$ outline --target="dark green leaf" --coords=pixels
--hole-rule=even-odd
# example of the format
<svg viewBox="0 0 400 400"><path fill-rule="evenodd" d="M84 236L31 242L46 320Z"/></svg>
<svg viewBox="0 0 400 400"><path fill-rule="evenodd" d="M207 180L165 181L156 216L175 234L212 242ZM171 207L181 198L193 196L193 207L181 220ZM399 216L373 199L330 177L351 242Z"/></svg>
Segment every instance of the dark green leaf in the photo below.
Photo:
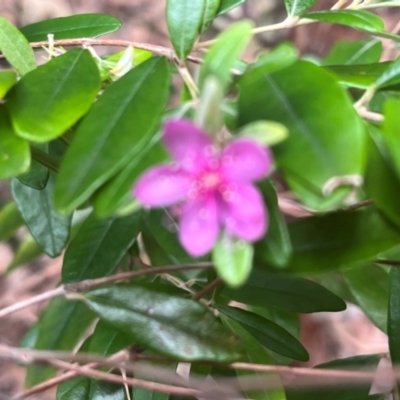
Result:
<svg viewBox="0 0 400 400"><path fill-rule="evenodd" d="M384 23L382 19L377 15L373 13L367 11L361 10L328 10L326 11L319 11L308 13L304 16L309 19L348 26L365 31L382 31L384 28Z"/></svg>
<svg viewBox="0 0 400 400"><path fill-rule="evenodd" d="M365 40L351 41L353 42L345 41L338 41L333 47L327 57L323 58L322 65L352 65L365 64L378 63L380 59L382 51L382 44L379 40L363 39Z"/></svg>
<svg viewBox="0 0 400 400"><path fill-rule="evenodd" d="M290 381L290 385L286 389L287 400L308 400L312 399L335 400L367 400L372 383L372 378L366 382L355 384L354 379L349 378L345 379L346 375L344 373L340 381L336 378L331 380L331 384L326 387L312 389L304 388L295 390L296 381L301 382L301 377ZM345 370L345 369L370 372L376 369L380 360L380 355L363 355L343 359L339 359L315 366L316 369L332 369ZM315 382L311 383L313 387Z"/></svg>
<svg viewBox="0 0 400 400"><path fill-rule="evenodd" d="M293 247L293 252L289 267L293 273L320 273L338 269L373 259L381 252L388 250L398 244L400 240L400 231L380 214L373 205L360 210L349 212L338 212L322 216L307 217L291 224L289 230Z"/></svg>
<svg viewBox="0 0 400 400"><path fill-rule="evenodd" d="M106 89L79 126L74 136L72 143L67 152L61 166L55 190L55 199L56 207L63 213L68 213L84 201L99 187L133 158L137 156L149 141L159 123L159 115L165 102L170 76L167 61L163 58L152 58L136 67Z"/></svg>
<svg viewBox="0 0 400 400"><path fill-rule="evenodd" d="M167 0L166 19L171 41L177 55L180 60L185 60L187 56L191 51L201 29L205 4L205 0L194 0L190 1L182 0Z"/></svg>
<svg viewBox="0 0 400 400"><path fill-rule="evenodd" d="M381 267L374 265L368 265L362 268L347 269L341 272L351 292L364 312L378 328L385 332L387 328L387 319L389 292L390 281L387 273Z"/></svg>
<svg viewBox="0 0 400 400"><path fill-rule="evenodd" d="M83 301L102 319L130 337L132 341L156 352L171 357L187 361L204 360L219 362L231 362L239 357L233 338L222 326L216 317L202 305L195 301L172 295L154 284L148 286L133 284L119 284L100 288L84 294Z"/></svg>
<svg viewBox="0 0 400 400"><path fill-rule="evenodd" d="M19 211L18 210L16 205L14 202L10 202L4 205L0 211L0 241L6 240L14 234L14 233L24 222Z"/></svg>
<svg viewBox="0 0 400 400"><path fill-rule="evenodd" d="M80 14L76 15L48 19L25 26L19 29L30 42L47 41L48 39L48 34L54 34L54 39L57 40L63 39L82 38L97 37L118 30L121 26L121 22L116 18L112 16L104 14Z"/></svg>
<svg viewBox="0 0 400 400"><path fill-rule="evenodd" d="M199 31L200 34L207 30L207 28L211 25L213 21L216 16L220 6L221 0L203 0L204 2L204 6L202 20Z"/></svg>
<svg viewBox="0 0 400 400"><path fill-rule="evenodd" d="M21 183L17 180L12 180L12 193L15 201L22 216L32 235L35 239L49 256L54 257L59 255L67 242L69 235L71 220L70 216L62 216L57 213L53 205L53 178L50 178L45 189L41 190L33 189Z"/></svg>
<svg viewBox="0 0 400 400"><path fill-rule="evenodd" d="M239 289L232 289L224 288L223 294L234 300L255 306L266 307L274 307L289 311L304 313L308 313L324 311L341 311L345 309L346 305L344 301L320 285L312 281L301 278L276 276L271 274L266 273L262 270L254 269L248 281Z"/></svg>
<svg viewBox="0 0 400 400"><path fill-rule="evenodd" d="M224 306L220 305L216 305L218 310L237 321L254 337L259 341L259 343L279 354L301 361L307 361L309 358L308 354L306 350L299 341L283 328L273 322L266 319L257 314L237 308Z"/></svg>
<svg viewBox="0 0 400 400"><path fill-rule="evenodd" d="M105 220L99 220L93 212L85 221L75 237L69 245L65 254L62 269L62 283L68 283L105 276L111 274L136 239L140 229L140 225L141 212L138 212L123 218L113 218Z"/></svg>
<svg viewBox="0 0 400 400"><path fill-rule="evenodd" d="M28 171L22 175L18 176L18 180L25 185L32 187L32 188L40 190L46 187L47 182L49 177L49 169L37 161L32 158L30 167ZM30 145L46 153L48 152L48 143L38 143Z"/></svg>
<svg viewBox="0 0 400 400"><path fill-rule="evenodd" d="M157 392L138 388L132 388L132 392L133 398L135 400L166 400L170 399L170 395L166 393Z"/></svg>
<svg viewBox="0 0 400 400"><path fill-rule="evenodd" d="M30 162L29 143L23 139L16 136L12 128L9 116L4 106L0 105L0 128L1 132L0 139L0 179L8 179L16 176L24 172L29 168Z"/></svg>
<svg viewBox="0 0 400 400"><path fill-rule="evenodd" d="M220 5L218 10L217 15L220 15L225 13L233 9L246 2L248 0L221 0L220 3Z"/></svg>
<svg viewBox="0 0 400 400"><path fill-rule="evenodd" d="M93 313L85 307L82 303L74 301L70 301L60 297L52 300L38 321L39 327L39 333L34 348L38 350L60 350L71 351L78 342L93 321L94 317ZM49 367L30 366L28 369L25 385L31 386L43 381L55 374L56 370Z"/></svg>
<svg viewBox="0 0 400 400"><path fill-rule="evenodd" d="M23 75L36 68L36 63L33 51L28 42L21 32L9 21L0 15L0 49L9 63L17 70L19 74Z"/></svg>
<svg viewBox="0 0 400 400"><path fill-rule="evenodd" d="M0 99L2 99L9 90L17 81L17 75L15 71L11 70L0 70Z"/></svg>
<svg viewBox="0 0 400 400"><path fill-rule="evenodd" d="M331 207L346 196L353 189L343 183L339 183L341 179L351 177L358 178L363 168L364 130L360 118L355 111L347 94L332 75L315 65L304 61L298 61L290 66L273 73L264 73L263 68L258 68L245 74L240 81L239 114L239 126L262 119L275 120L287 126L290 134L286 140L273 147L275 160L295 194L308 206L317 209L325 209ZM333 180L338 181L336 190L326 191L326 185ZM316 118L315 115L323 115L323 118Z"/></svg>
<svg viewBox="0 0 400 400"><path fill-rule="evenodd" d="M398 364L400 361L400 269L396 267L393 267L390 272L390 282L389 301L388 314L387 321L388 319L387 331L389 339L389 347L391 360L394 365Z"/></svg>
<svg viewBox="0 0 400 400"><path fill-rule="evenodd" d="M97 67L88 50L75 49L51 60L23 77L12 90L8 93L6 105L9 109L14 127L18 135L32 141L41 142L46 142L61 135L89 110L100 87L100 78Z"/></svg>
<svg viewBox="0 0 400 400"><path fill-rule="evenodd" d="M291 17L299 16L301 14L315 4L317 0L284 0L288 15Z"/></svg>
<svg viewBox="0 0 400 400"><path fill-rule="evenodd" d="M222 87L225 88L229 81L231 76L231 68L233 68L235 62L240 56L252 35L252 24L246 21L235 24L221 34L217 39L216 43L208 50L201 68L199 78L199 85L201 89L204 85L205 81L208 76L215 76L220 82Z"/></svg>
<svg viewBox="0 0 400 400"><path fill-rule="evenodd" d="M259 241L255 245L255 257L270 265L277 267L284 267L288 262L292 251L292 247L286 224L281 213L278 205L278 201L276 193L271 181L266 180L259 185L259 186L263 195L264 200L267 207L269 220L269 225L267 234Z"/></svg>

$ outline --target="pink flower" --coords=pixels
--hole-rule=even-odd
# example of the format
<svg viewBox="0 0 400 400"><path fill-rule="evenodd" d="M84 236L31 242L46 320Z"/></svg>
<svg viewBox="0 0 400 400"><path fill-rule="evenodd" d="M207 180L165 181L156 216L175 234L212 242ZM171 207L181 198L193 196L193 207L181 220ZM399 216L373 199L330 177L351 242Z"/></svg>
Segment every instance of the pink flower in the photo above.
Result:
<svg viewBox="0 0 400 400"><path fill-rule="evenodd" d="M210 251L217 240L221 228L225 229L229 234L245 241L254 241L260 239L267 231L267 215L262 196L251 182L263 178L271 165L270 153L250 138L239 138L232 141L220 151L214 146L210 137L190 121L178 120L171 120L165 125L164 138L165 145L175 160L174 164L157 166L149 169L139 178L134 188L133 195L144 205L154 207L170 206L177 203L181 205L179 225L179 239L186 251L193 256L201 256Z"/></svg>

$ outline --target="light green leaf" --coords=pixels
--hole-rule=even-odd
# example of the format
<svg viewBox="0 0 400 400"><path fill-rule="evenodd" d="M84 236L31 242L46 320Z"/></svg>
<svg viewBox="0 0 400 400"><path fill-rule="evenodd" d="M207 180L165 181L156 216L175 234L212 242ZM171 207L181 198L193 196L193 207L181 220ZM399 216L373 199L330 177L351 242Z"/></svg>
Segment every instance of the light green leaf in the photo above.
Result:
<svg viewBox="0 0 400 400"><path fill-rule="evenodd" d="M14 128L19 136L37 142L46 142L61 135L89 110L100 88L100 79L97 66L88 50L76 49L51 60L23 77L12 90L8 93L6 105L10 112Z"/></svg>
<svg viewBox="0 0 400 400"><path fill-rule="evenodd" d="M76 207L89 198L91 194L126 164L140 153L150 140L159 122L160 107L164 105L166 94L165 88L169 83L169 67L165 58L153 58L141 64L108 87L94 105L89 113L80 124L62 162L55 189L55 203L58 210L63 213L69 213Z"/></svg>
<svg viewBox="0 0 400 400"><path fill-rule="evenodd" d="M98 37L99 36L116 31L121 27L121 22L116 18L112 16L104 14L96 14L80 14L49 19L24 26L20 30L30 42L48 41L48 34L53 34L55 40L65 39Z"/></svg>
<svg viewBox="0 0 400 400"><path fill-rule="evenodd" d="M399 136L400 128L400 101L396 99L388 99L384 105L384 113L385 117L382 126L382 134L383 138L386 143L388 152L391 156L391 160L396 170L399 177L400 177L400 134Z"/></svg>
<svg viewBox="0 0 400 400"><path fill-rule="evenodd" d="M221 15L233 9L246 2L248 0L221 0L217 15Z"/></svg>
<svg viewBox="0 0 400 400"><path fill-rule="evenodd" d="M298 16L315 4L317 0L284 0L287 12L290 17L293 17Z"/></svg>
<svg viewBox="0 0 400 400"><path fill-rule="evenodd" d="M9 63L17 70L20 75L23 75L36 68L36 63L33 51L25 37L12 23L0 15L0 49Z"/></svg>
<svg viewBox="0 0 400 400"><path fill-rule="evenodd" d="M393 61L390 65L376 81L375 80L374 86L375 86L380 89L386 87L400 83L400 57L399 57L394 61Z"/></svg>
<svg viewBox="0 0 400 400"><path fill-rule="evenodd" d="M17 81L17 75L15 71L11 70L0 70L0 99L2 99L5 95L14 85Z"/></svg>
<svg viewBox="0 0 400 400"><path fill-rule="evenodd" d="M237 133L240 136L248 137L253 139L263 146L272 146L284 140L288 137L289 133L287 128L283 124L273 121L268 121L263 120L259 121L252 122L242 127Z"/></svg>
<svg viewBox="0 0 400 400"><path fill-rule="evenodd" d="M207 308L195 301L171 294L161 286L152 283L151 285L125 284L118 284L97 289L84 294L83 300L99 317L131 339L133 343L139 344L145 348L157 353L187 361L205 360L219 362L231 362L239 357L233 337L223 327L218 320Z"/></svg>
<svg viewBox="0 0 400 400"><path fill-rule="evenodd" d="M212 259L219 276L230 286L235 287L239 286L245 282L251 272L253 255L253 248L251 244L239 239L234 238L225 233L220 238L214 248L212 254Z"/></svg>
<svg viewBox="0 0 400 400"><path fill-rule="evenodd" d="M68 239L71 221L71 217L62 216L57 213L53 205L53 179L50 178L45 189L41 190L37 190L24 185L17 180L12 180L12 193L15 201L22 216L32 235L35 239L49 256L54 257L58 256L66 244Z"/></svg>

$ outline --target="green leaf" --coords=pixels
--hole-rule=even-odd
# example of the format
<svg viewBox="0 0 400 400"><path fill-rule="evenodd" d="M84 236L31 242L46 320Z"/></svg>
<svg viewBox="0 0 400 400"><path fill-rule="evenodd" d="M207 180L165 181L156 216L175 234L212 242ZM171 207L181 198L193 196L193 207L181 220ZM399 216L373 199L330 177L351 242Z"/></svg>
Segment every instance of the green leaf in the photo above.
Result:
<svg viewBox="0 0 400 400"><path fill-rule="evenodd" d="M378 63L380 59L383 47L381 42L375 39L363 39L365 40L351 41L353 42L345 41L338 41L333 47L327 57L323 58L322 65L352 65L365 64Z"/></svg>
<svg viewBox="0 0 400 400"><path fill-rule="evenodd" d="M384 30L384 23L382 19L377 15L373 13L367 11L361 10L328 10L326 11L318 11L305 14L304 17L309 19L348 26L365 31L380 31Z"/></svg>
<svg viewBox="0 0 400 400"><path fill-rule="evenodd" d="M43 249L32 236L28 233L24 238L17 248L14 254L13 258L11 262L7 268L7 274L20 266L26 264L30 262L38 257L43 254Z"/></svg>
<svg viewBox="0 0 400 400"><path fill-rule="evenodd" d="M364 178L364 189L368 197L373 200L376 207L380 209L384 215L400 227L400 207L397 197L392 195L396 190L400 190L400 180L399 175L393 165L392 160L400 169L400 164L395 157L390 160L389 152L394 155L399 152L393 147L397 141L397 131L393 132L390 125L393 120L387 114L384 123L384 127L383 132L370 124L368 128L370 135L368 142L367 165ZM397 115L398 111L394 111L392 115L394 119L398 119ZM385 146L384 137L386 138L387 146Z"/></svg>
<svg viewBox="0 0 400 400"><path fill-rule="evenodd" d="M364 131L362 123L347 94L332 75L315 65L304 61L298 61L290 66L270 74L267 67L265 73L262 67L248 71L239 82L240 89L238 122L240 126L262 119L274 120L283 124L289 129L290 134L288 138L273 148L276 163L284 174L288 183L296 195L309 207L320 210L329 208L348 195L352 188L339 181L347 177L359 177L363 167ZM337 179L337 188L331 192L326 190L327 183ZM323 115L323 118L315 118L316 115ZM345 142L346 146L341 145Z"/></svg>
<svg viewBox="0 0 400 400"><path fill-rule="evenodd" d="M123 218L112 218L105 220L99 220L93 212L88 218L81 227L76 236L69 245L65 254L62 269L62 282L65 283L77 282L86 279L91 279L109 275L114 271L118 264L131 246L135 241L140 229L140 225L141 211Z"/></svg>
<svg viewBox="0 0 400 400"><path fill-rule="evenodd" d="M259 343L277 353L300 361L308 361L309 357L306 350L299 341L283 328L273 322L266 319L257 314L237 308L224 306L220 305L216 305L218 310L237 321L254 337L259 341Z"/></svg>
<svg viewBox="0 0 400 400"><path fill-rule="evenodd" d="M311 7L315 4L317 0L284 0L286 9L289 16L292 17L298 16Z"/></svg>
<svg viewBox="0 0 400 400"><path fill-rule="evenodd" d="M199 31L200 34L207 30L210 25L211 25L213 21L216 16L220 6L221 0L203 0L204 4L202 20Z"/></svg>
<svg viewBox="0 0 400 400"><path fill-rule="evenodd" d="M166 161L168 157L166 150L160 140L160 135L156 134L146 145L137 156L132 158L124 168L119 173L96 192L94 202L95 212L101 217L106 217L114 213L127 202L132 201L132 196L131 192L134 181L148 168Z"/></svg>
<svg viewBox="0 0 400 400"><path fill-rule="evenodd" d="M194 44L202 27L204 9L205 5L205 0L193 0L189 2L185 0L167 0L166 19L171 42L179 59L183 61L191 51Z"/></svg>
<svg viewBox="0 0 400 400"><path fill-rule="evenodd" d="M10 22L0 15L0 49L9 63L17 70L20 75L23 75L36 68L36 63L33 51L28 42L21 32Z"/></svg>
<svg viewBox="0 0 400 400"><path fill-rule="evenodd" d="M81 302L67 300L60 297L51 301L41 316L38 322L39 326L39 333L34 348L38 350L60 350L71 351L79 341L81 337L92 323L94 319L93 313L89 310ZM29 366L28 368L26 380L25 382L26 386L32 386L49 378L55 374L56 370L50 367Z"/></svg>
<svg viewBox="0 0 400 400"><path fill-rule="evenodd" d="M154 283L149 286L134 284L120 284L103 287L89 292L84 295L83 301L102 319L126 335L135 343L160 354L186 361L205 360L219 362L231 362L239 357L233 338L222 326L218 320L211 312L198 302L169 294L162 286L158 287Z"/></svg>
<svg viewBox="0 0 400 400"><path fill-rule="evenodd" d="M214 247L212 254L212 259L215 267L219 275L229 286L234 287L239 286L245 282L251 272L253 255L253 248L251 244L242 240L234 238L225 233L223 233Z"/></svg>
<svg viewBox="0 0 400 400"><path fill-rule="evenodd" d="M116 18L112 16L104 14L81 14L64 17L53 18L27 25L19 29L30 42L48 41L48 34L53 34L55 40L65 39L98 37L99 36L116 31L121 27L121 22Z"/></svg>
<svg viewBox="0 0 400 400"><path fill-rule="evenodd" d="M292 247L287 227L279 208L277 195L271 181L265 180L259 184L268 212L269 224L267 233L262 239L255 243L255 258L279 268L285 267L288 262L292 252Z"/></svg>
<svg viewBox="0 0 400 400"><path fill-rule="evenodd" d="M199 79L199 84L200 90L204 85L205 81L208 76L215 76L220 82L222 87L225 88L230 80L231 74L231 70L252 36L252 24L248 20L234 24L218 36L216 43L214 43L208 51L200 70Z"/></svg>
<svg viewBox="0 0 400 400"><path fill-rule="evenodd" d="M339 269L374 259L379 253L390 249L398 244L400 240L400 231L380 214L374 206L369 206L356 211L337 212L321 216L316 216L304 218L289 225L289 229L293 250L292 257L288 268L294 273L321 273Z"/></svg>
<svg viewBox="0 0 400 400"><path fill-rule="evenodd" d="M18 180L25 185L29 186L35 189L41 190L41 189L45 188L49 178L49 169L37 161L33 159L31 161L30 167L28 171L22 175L18 176ZM48 143L43 143L41 144L37 143L35 144L31 144L31 146L37 148L43 152L48 153Z"/></svg>
<svg viewBox="0 0 400 400"><path fill-rule="evenodd" d="M233 9L246 2L248 0L220 0L220 5L218 10L217 15L221 15Z"/></svg>
<svg viewBox="0 0 400 400"><path fill-rule="evenodd" d="M391 160L393 163L397 173L400 177L400 140L398 132L400 131L400 117L399 113L400 109L400 101L396 99L388 99L384 104L384 113L385 117L382 126L382 136L386 143L388 151L391 156Z"/></svg>
<svg viewBox="0 0 400 400"><path fill-rule="evenodd" d="M272 146L284 140L288 137L289 133L286 127L282 124L274 121L270 121L260 120L248 124L244 126L237 132L238 136L248 137L256 141L263 146Z"/></svg>
<svg viewBox="0 0 400 400"><path fill-rule="evenodd" d="M80 124L75 134L71 145L66 153L61 166L55 189L55 203L58 210L63 213L68 213L87 199L97 189L129 161L138 155L149 141L160 121L161 108L165 104L170 76L167 61L163 58L152 58L136 67L106 89ZM135 129L132 128L133 120Z"/></svg>
<svg viewBox="0 0 400 400"><path fill-rule="evenodd" d="M394 366L400 362L400 268L392 267L389 275L390 279L389 303L387 320L388 320L387 330L389 342L389 347L391 360Z"/></svg>
<svg viewBox="0 0 400 400"><path fill-rule="evenodd" d="M0 99L2 99L5 95L14 85L17 81L17 75L15 71L11 70L0 70Z"/></svg>
<svg viewBox="0 0 400 400"><path fill-rule="evenodd" d="M331 380L332 384L326 387L306 388L296 388L296 380L291 380L290 385L286 389L287 400L308 400L312 399L335 400L367 400L372 383L373 377L369 381L361 383L356 383L350 379L338 380ZM314 369L322 369L353 370L369 372L375 371L381 358L379 355L363 355L343 359L339 359L322 364L317 365ZM297 380L301 384L301 376Z"/></svg>
<svg viewBox="0 0 400 400"><path fill-rule="evenodd" d="M75 49L51 60L23 77L12 90L8 93L6 105L10 112L14 128L19 136L38 142L46 142L61 135L89 110L100 88L100 79L97 66L88 50L80 49Z"/></svg>
<svg viewBox="0 0 400 400"><path fill-rule="evenodd" d="M345 302L340 298L322 286L312 281L295 277L277 276L267 273L262 270L254 269L247 283L238 289L224 288L222 294L236 301L251 305L262 307L272 307L289 311L301 313L309 313L325 311L343 311L346 307Z"/></svg>
<svg viewBox="0 0 400 400"><path fill-rule="evenodd" d="M0 179L8 179L19 175L28 170L30 163L30 154L28 142L16 136L12 128L7 110L0 104L0 128L1 132L0 139Z"/></svg>
<svg viewBox="0 0 400 400"><path fill-rule="evenodd" d="M390 64L390 65L375 82L374 85L378 88L383 88L400 83L400 57L399 57L394 61Z"/></svg>
<svg viewBox="0 0 400 400"><path fill-rule="evenodd" d="M57 213L53 205L53 179L50 178L45 189L41 190L33 189L21 183L17 180L13 180L11 185L13 197L26 224L32 235L47 254L52 257L58 256L66 244L68 239L71 221L71 217L62 216Z"/></svg>
<svg viewBox="0 0 400 400"><path fill-rule="evenodd" d="M0 242L6 240L11 237L18 228L23 225L24 221L21 216L20 212L19 212L15 202L9 202L2 207L0 211Z"/></svg>
<svg viewBox="0 0 400 400"><path fill-rule="evenodd" d="M384 332L386 332L390 280L388 274L381 267L374 265L368 265L362 268L347 269L341 272L351 292L357 301L358 304L375 325Z"/></svg>

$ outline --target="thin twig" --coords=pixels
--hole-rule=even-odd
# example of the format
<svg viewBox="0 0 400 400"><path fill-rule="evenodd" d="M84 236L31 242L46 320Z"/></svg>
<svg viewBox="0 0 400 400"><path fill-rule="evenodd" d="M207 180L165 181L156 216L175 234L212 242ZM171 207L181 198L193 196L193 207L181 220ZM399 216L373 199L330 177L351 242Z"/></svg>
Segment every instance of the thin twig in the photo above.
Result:
<svg viewBox="0 0 400 400"><path fill-rule="evenodd" d="M214 280L208 285L194 295L192 297L193 300L199 300L204 297L204 296L223 282L221 278L220 279L219 277Z"/></svg>

